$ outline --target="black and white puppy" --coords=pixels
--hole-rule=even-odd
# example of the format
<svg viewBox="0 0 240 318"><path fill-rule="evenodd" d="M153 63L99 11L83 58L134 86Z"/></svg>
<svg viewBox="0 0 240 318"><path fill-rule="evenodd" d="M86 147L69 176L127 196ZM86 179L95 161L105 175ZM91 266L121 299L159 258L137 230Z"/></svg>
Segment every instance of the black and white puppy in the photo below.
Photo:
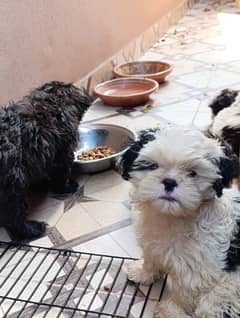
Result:
<svg viewBox="0 0 240 318"><path fill-rule="evenodd" d="M221 93L217 95L209 105L212 111L212 124L210 128L210 132L220 137L230 144L235 154L239 157L240 155L240 91L236 90L224 89ZM235 180L240 188L240 170L239 173L239 177Z"/></svg>
<svg viewBox="0 0 240 318"><path fill-rule="evenodd" d="M20 240L37 238L44 233L46 226L44 223L26 220L26 215L27 205L25 199L26 190L34 183L43 178L47 178L52 191L59 193L74 192L78 186L76 182L71 181L69 177L74 158L73 152L77 146L78 138L78 127L84 113L90 105L92 100L83 89L79 89L71 84L66 84L54 81L46 84L34 90L20 101L13 103L6 107L0 108L0 222L0 226L6 227L14 239Z"/></svg>
<svg viewBox="0 0 240 318"><path fill-rule="evenodd" d="M143 258L129 264L127 271L130 280L147 284L151 283L162 274L168 274L167 292L164 299L157 306L154 317L163 318L175 317L180 318L214 318L218 317L239 318L240 310L240 199L239 192L233 189L223 189L229 186L238 169L238 159L227 145L222 146L218 140L207 137L199 131L188 128L176 127L167 127L162 129L142 132L139 138L123 156L119 166L123 177L131 182L132 190L130 194L133 204L133 219L136 230L136 236L143 253Z"/></svg>

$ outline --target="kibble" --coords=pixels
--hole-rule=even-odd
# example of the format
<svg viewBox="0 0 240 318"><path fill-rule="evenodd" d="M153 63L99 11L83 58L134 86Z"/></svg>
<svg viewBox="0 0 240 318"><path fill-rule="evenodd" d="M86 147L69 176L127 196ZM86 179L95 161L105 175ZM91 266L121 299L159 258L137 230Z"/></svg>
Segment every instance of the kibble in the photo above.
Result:
<svg viewBox="0 0 240 318"><path fill-rule="evenodd" d="M100 159L111 156L111 155L115 154L115 151L105 145L102 145L85 151L80 152L82 153L77 154L77 159L80 160L93 160Z"/></svg>

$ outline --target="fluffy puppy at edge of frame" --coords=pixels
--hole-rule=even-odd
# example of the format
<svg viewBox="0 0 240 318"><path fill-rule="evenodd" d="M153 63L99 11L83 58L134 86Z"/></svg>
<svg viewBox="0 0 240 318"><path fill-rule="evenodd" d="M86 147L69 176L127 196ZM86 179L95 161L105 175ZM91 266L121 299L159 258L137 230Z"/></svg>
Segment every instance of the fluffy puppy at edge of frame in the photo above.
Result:
<svg viewBox="0 0 240 318"><path fill-rule="evenodd" d="M228 89L224 89L215 97L209 105L212 111L212 123L209 131L223 139L230 144L235 154L240 158L240 91ZM238 176L234 181L240 189L240 170Z"/></svg>
<svg viewBox="0 0 240 318"><path fill-rule="evenodd" d="M0 225L6 228L10 233L14 240L30 240L39 237L45 232L46 226L44 223L26 219L27 210L26 195L26 190L33 184L44 178L47 180L52 192L59 193L68 193L77 191L78 184L69 178L74 158L74 150L76 149L78 140L78 127L83 115L90 105L92 101L84 89L80 89L73 85L55 81L44 84L40 87L35 89L27 96L20 100L0 109Z"/></svg>
<svg viewBox="0 0 240 318"><path fill-rule="evenodd" d="M130 195L133 206L133 218L138 242L142 250L143 256L141 260L131 262L127 268L129 280L149 284L164 274L168 274L166 293L156 308L154 317L158 318L217 318L238 318L240 313L240 199L239 192L233 189L224 189L230 185L238 170L238 159L227 144L221 144L218 140L209 138L199 131L190 128L176 127L168 127L158 130L143 131L137 140L122 157L118 165L124 179L129 180L133 186Z"/></svg>

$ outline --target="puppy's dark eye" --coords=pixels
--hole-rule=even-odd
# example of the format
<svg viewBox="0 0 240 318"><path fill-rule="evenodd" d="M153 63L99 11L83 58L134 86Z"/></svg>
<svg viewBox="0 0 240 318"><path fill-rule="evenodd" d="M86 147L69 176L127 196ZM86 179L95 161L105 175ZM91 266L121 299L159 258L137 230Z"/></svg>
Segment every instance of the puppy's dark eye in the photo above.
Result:
<svg viewBox="0 0 240 318"><path fill-rule="evenodd" d="M155 162L149 162L144 160L140 160L140 161L135 162L132 167L131 170L133 171L150 170L154 170L158 168L160 166Z"/></svg>
<svg viewBox="0 0 240 318"><path fill-rule="evenodd" d="M192 170L191 169L188 173L188 176L192 178L196 177L197 175L196 171Z"/></svg>

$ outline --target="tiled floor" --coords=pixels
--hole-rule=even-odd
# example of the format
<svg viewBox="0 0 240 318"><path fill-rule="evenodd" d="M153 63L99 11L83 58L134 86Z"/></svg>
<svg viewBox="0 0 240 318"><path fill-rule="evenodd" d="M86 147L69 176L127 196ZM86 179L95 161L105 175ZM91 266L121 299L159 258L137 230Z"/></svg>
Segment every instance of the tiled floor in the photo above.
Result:
<svg viewBox="0 0 240 318"><path fill-rule="evenodd" d="M158 92L153 95L149 107L146 111L142 105L134 109L119 108L103 105L100 101L96 101L84 118L84 122L113 123L132 128L137 131L141 129L171 123L182 125L194 125L201 129L207 128L211 120L211 114L207 106L209 101L216 92L225 87L240 88L240 45L237 37L240 26L240 11L234 1L222 0L202 0L191 9L182 19L140 59L145 60L164 60L173 64L173 72L168 78L167 82L161 85ZM108 171L94 175L78 176L79 184L79 189L77 193L65 199L46 196L38 199L38 204L33 201L30 218L48 221L49 227L47 236L31 243L37 245L70 248L77 251L93 252L123 256L139 257L141 253L135 240L131 223L128 196L129 184L121 179L115 171ZM0 229L0 240L9 240L6 232ZM0 308L0 315L4 308Z"/></svg>

